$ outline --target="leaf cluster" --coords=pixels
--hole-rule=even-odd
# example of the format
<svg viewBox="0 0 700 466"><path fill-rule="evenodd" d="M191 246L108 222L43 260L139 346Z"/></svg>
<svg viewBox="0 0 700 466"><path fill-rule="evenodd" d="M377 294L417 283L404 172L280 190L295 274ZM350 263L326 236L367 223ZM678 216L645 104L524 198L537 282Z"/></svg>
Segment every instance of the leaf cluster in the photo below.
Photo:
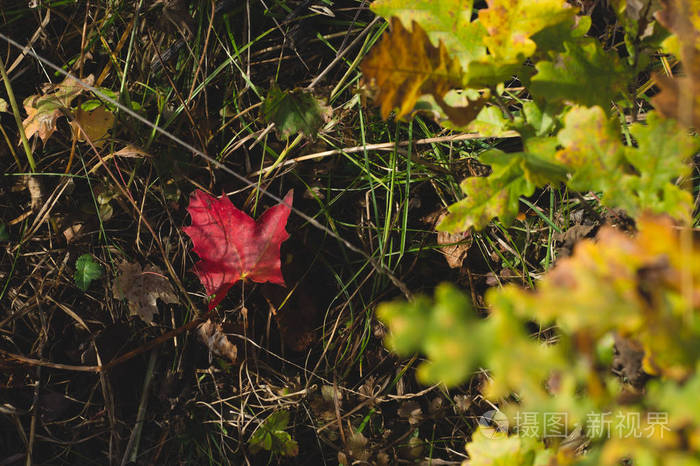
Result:
<svg viewBox="0 0 700 466"><path fill-rule="evenodd" d="M480 319L472 310L467 297L451 285L443 284L436 291L434 300L422 297L410 303L397 302L381 304L376 314L389 328L386 346L404 356L419 351L428 357L418 370L418 377L425 383L443 382L453 387L481 368L489 369L491 375L483 393L495 403L517 392L519 404L503 403L501 409L515 426L518 413L566 413L570 430L579 426L593 444L591 454L577 458L558 440L549 439L550 454L557 456L559 465L571 461L613 464L624 458L651 459L664 464L664 454L688 461L700 455L700 447L692 440L700 430L696 397L700 371L700 255L696 246L689 245L668 219L646 215L639 220L639 233L635 238L608 227L600 231L596 240L583 240L570 258L563 259L540 281L536 291L528 291L513 285L487 292L488 318ZM630 412L641 419L639 430L651 431L653 427L644 421L648 413L668 412L668 431L648 436L596 436L588 416L590 412ZM612 375L611 342L621 351L623 340L643 353L639 370L650 381L645 397L641 385L633 386ZM528 461L511 463L505 460L524 448L525 438L512 437L498 440L482 440L467 447L474 464L481 464L497 451L500 464L536 464ZM546 426L541 422L530 427L542 438ZM545 334L529 334L532 327L551 330Z"/></svg>
<svg viewBox="0 0 700 466"><path fill-rule="evenodd" d="M667 3L663 10L656 2L612 2L624 31L626 57L596 38L587 36L592 20L563 0L528 2L521 0L490 0L487 7L474 12L472 1L407 2L403 0L377 0L371 9L391 22L391 31L370 53L361 66L366 80L376 88L376 100L385 119L396 108L396 118L405 118L420 109L439 115L440 123L447 128L479 132L496 136L512 130L520 135L524 151L508 154L496 149L481 154L480 161L492 167L492 174L485 178L467 178L460 185L465 198L450 206L448 215L437 229L454 233L474 228L482 229L495 217L507 226L519 213L519 200L548 185L564 183L573 191L598 192L604 206L623 209L635 218L645 211L664 212L687 223L692 213L692 195L675 183L689 173L689 161L697 147L695 139L686 134L682 124L692 124L696 96L692 94L700 35L690 19L696 16L697 5L681 0ZM659 109L639 115L646 97L630 90L654 67L653 58L660 46L680 56L690 76L680 79L656 76L664 92L650 101ZM512 81L523 85L517 95L507 90ZM685 106L686 119L678 113Z"/></svg>

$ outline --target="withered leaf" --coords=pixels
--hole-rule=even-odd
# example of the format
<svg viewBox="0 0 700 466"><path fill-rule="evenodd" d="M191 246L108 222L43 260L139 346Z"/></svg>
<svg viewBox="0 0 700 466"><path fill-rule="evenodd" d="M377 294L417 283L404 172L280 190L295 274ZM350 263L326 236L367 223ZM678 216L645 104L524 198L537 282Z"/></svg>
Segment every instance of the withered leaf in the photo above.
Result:
<svg viewBox="0 0 700 466"><path fill-rule="evenodd" d="M460 268L467 255L468 250L471 246L473 241L471 230L458 233L453 233L442 231L437 231L437 242L440 247L440 251L443 255L447 263L450 268ZM443 213L439 218L437 223L440 223L446 215Z"/></svg>
<svg viewBox="0 0 700 466"><path fill-rule="evenodd" d="M462 126L468 124L476 115L485 102L479 101L471 104L467 107L452 107L443 100L448 91L461 88L463 74L459 62L450 56L443 42L439 42L437 47L432 44L426 33L417 23L413 22L411 30L405 28L399 19L391 18L391 32L382 39L381 43L374 47L361 66L362 72L372 85L377 87L375 99L380 108L382 118L386 119L392 110L397 109L396 119L400 119L410 114L413 110L419 97L427 94L431 95L453 123Z"/></svg>
<svg viewBox="0 0 700 466"><path fill-rule="evenodd" d="M83 83L90 85L94 84L94 76L90 75L83 79L82 83L73 78L69 77L59 84L55 86L48 86L41 95L32 95L23 100L23 105L28 117L22 122L27 140L37 133L44 143L57 129L56 124L57 120L62 114L62 109L69 108L73 99L86 90Z"/></svg>
<svg viewBox="0 0 700 466"><path fill-rule="evenodd" d="M139 263L131 263L124 261L119 266L120 275L115 279L112 290L114 297L118 299L127 299L130 314L138 316L147 323L151 323L154 315L158 310L157 305L157 298L167 303L173 304L178 302L177 296L168 280L160 269L153 265L148 265L142 269Z"/></svg>
<svg viewBox="0 0 700 466"><path fill-rule="evenodd" d="M218 356L226 358L235 364L237 360L237 348L228 338L224 332L221 324L216 324L209 319L197 328L197 332L200 338L206 345L212 353Z"/></svg>

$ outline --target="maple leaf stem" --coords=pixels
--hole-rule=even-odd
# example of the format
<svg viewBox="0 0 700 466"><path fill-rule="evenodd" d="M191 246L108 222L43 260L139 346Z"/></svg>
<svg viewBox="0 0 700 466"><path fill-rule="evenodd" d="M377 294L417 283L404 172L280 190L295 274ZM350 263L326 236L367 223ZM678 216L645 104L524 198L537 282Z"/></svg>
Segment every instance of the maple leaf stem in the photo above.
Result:
<svg viewBox="0 0 700 466"><path fill-rule="evenodd" d="M28 140L25 133L16 99L11 86L3 61L0 59L0 74L2 77L10 102L15 120L17 124L24 150L32 173L36 172L37 168Z"/></svg>

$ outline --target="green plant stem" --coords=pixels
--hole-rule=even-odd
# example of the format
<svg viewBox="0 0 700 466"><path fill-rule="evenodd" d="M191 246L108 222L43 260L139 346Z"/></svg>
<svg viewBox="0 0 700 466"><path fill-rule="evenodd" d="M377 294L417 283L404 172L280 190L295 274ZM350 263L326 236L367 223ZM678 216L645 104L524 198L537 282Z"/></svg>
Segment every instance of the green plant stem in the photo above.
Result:
<svg viewBox="0 0 700 466"><path fill-rule="evenodd" d="M0 73L4 82L8 96L18 128L27 159L32 173L36 172L36 166L29 143L26 136L20 115L18 106L4 64L2 60L0 60Z"/></svg>

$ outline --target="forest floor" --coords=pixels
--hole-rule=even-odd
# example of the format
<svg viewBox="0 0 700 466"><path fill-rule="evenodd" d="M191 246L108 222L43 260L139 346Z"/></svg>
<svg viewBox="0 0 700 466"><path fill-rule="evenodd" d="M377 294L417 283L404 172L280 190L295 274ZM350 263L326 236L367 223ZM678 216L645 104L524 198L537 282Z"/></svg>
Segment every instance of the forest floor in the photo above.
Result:
<svg viewBox="0 0 700 466"><path fill-rule="evenodd" d="M588 197L548 188L523 201L520 218L508 229L495 222L481 232L455 236L435 233L435 225L447 206L460 198L459 181L488 171L474 156L487 148L511 149L519 143L445 131L423 115L406 122L383 121L369 100L358 65L387 26L369 10L367 2L232 1L208 2L116 0L97 2L3 0L0 10L0 34L17 42L25 51L0 38L0 54L17 104L65 90L62 69L90 83L125 106L117 108L85 89L74 90L39 123L28 142L35 170L28 161L11 108L0 115L0 464L136 464L460 464L466 457L464 446L482 414L494 408L478 394L486 373L475 373L469 384L452 390L416 383L414 368L420 357L402 361L382 346L385 329L373 316L377 304L411 292L430 294L437 284L447 280L468 289L477 308L483 308L486 289L511 281L529 286L581 237L592 236L602 224L623 221L621 214L602 210ZM187 210L191 193L198 189L216 196L226 193L236 207L256 218L293 188L293 209L286 228L291 237L281 245L282 270L287 287L239 281L215 311L207 313L207 296L193 268L198 259L183 228L192 223ZM325 106L325 121L315 137L288 135L265 120L262 101L275 89L313 94ZM143 269L156 279L140 287L141 307L124 298L116 282ZM77 135L81 124L103 137L97 142ZM606 28L605 11L596 25Z"/></svg>

